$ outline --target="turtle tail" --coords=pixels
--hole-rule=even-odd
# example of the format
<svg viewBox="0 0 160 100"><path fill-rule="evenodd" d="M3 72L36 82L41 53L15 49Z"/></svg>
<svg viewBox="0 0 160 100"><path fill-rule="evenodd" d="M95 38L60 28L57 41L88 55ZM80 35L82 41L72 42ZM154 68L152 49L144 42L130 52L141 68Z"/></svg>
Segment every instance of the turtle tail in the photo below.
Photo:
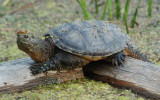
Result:
<svg viewBox="0 0 160 100"><path fill-rule="evenodd" d="M129 46L122 51L128 56L138 59L148 62L152 62L148 59L147 55L146 55L139 50L137 49L138 48L134 46L136 45L130 44L127 45Z"/></svg>

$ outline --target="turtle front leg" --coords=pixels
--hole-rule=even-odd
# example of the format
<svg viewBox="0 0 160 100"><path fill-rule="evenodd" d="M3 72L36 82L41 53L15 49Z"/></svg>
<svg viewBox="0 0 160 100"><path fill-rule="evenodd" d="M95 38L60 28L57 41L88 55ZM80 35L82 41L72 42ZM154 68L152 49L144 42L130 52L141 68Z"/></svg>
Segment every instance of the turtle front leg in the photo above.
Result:
<svg viewBox="0 0 160 100"><path fill-rule="evenodd" d="M30 69L32 74L38 74L44 72L45 72L51 69L55 70L68 69L73 69L78 67L83 66L89 63L89 61L80 57L78 57L78 56L63 52L59 52L61 53L58 53L51 59L43 63L39 63L31 66Z"/></svg>

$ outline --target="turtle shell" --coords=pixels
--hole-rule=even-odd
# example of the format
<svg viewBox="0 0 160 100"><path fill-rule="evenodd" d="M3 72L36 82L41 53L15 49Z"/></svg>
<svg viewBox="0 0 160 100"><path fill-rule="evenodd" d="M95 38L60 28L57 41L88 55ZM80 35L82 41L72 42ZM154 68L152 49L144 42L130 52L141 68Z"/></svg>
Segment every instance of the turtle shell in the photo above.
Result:
<svg viewBox="0 0 160 100"><path fill-rule="evenodd" d="M50 30L47 34L48 34L52 37L53 41L57 47L67 52L84 57L85 58L93 60L98 60L116 53L122 51L128 45L126 44L130 42L130 37L119 28L113 24L108 23L107 21L92 20L90 21L77 21L70 23L65 23L57 26Z"/></svg>

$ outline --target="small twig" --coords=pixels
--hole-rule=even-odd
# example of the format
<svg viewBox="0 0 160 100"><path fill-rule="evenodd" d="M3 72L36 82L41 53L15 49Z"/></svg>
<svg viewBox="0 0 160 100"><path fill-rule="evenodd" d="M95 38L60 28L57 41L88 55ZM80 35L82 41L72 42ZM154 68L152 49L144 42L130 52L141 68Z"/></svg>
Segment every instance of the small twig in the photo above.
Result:
<svg viewBox="0 0 160 100"><path fill-rule="evenodd" d="M23 10L32 6L36 3L40 2L41 1L43 0L36 0L32 3L29 3L16 10L11 12L10 15L12 15Z"/></svg>
<svg viewBox="0 0 160 100"><path fill-rule="evenodd" d="M135 23L139 28L139 23L135 21Z"/></svg>

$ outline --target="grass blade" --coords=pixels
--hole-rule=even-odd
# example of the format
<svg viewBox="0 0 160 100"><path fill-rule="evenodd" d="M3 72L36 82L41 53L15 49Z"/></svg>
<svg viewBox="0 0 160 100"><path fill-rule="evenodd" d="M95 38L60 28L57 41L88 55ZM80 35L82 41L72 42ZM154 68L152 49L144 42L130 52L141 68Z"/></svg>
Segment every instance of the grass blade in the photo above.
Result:
<svg viewBox="0 0 160 100"><path fill-rule="evenodd" d="M97 15L99 13L98 4L98 0L95 0L95 6Z"/></svg>
<svg viewBox="0 0 160 100"><path fill-rule="evenodd" d="M108 0L109 12L109 19L112 19L113 14L112 11L112 0Z"/></svg>
<svg viewBox="0 0 160 100"><path fill-rule="evenodd" d="M127 34L129 34L128 25L127 21L128 15L129 6L130 0L127 0L126 2L124 15L123 20L125 24L126 28Z"/></svg>
<svg viewBox="0 0 160 100"><path fill-rule="evenodd" d="M139 0L138 3L138 4L135 11L133 18L131 22L131 28L133 28L135 24L136 18L138 12L138 8L141 0Z"/></svg>
<svg viewBox="0 0 160 100"><path fill-rule="evenodd" d="M130 0L127 0L126 2L124 15L123 20L125 24L125 20L127 20L128 16L129 6Z"/></svg>
<svg viewBox="0 0 160 100"><path fill-rule="evenodd" d="M119 0L115 0L116 6L116 17L118 20L121 16L120 4Z"/></svg>
<svg viewBox="0 0 160 100"><path fill-rule="evenodd" d="M151 17L152 9L152 0L148 0L148 16Z"/></svg>
<svg viewBox="0 0 160 100"><path fill-rule="evenodd" d="M128 25L126 17L124 20L126 28L127 34L129 34Z"/></svg>
<svg viewBox="0 0 160 100"><path fill-rule="evenodd" d="M103 10L103 14L102 15L101 20L104 20L105 19L106 11L108 5L108 1L110 0L106 0L105 6Z"/></svg>
<svg viewBox="0 0 160 100"><path fill-rule="evenodd" d="M81 3L79 0L75 0L78 2L78 5L79 3L83 11L84 19L87 20L88 20L93 18L89 12L88 13L87 8L85 0L81 0Z"/></svg>

